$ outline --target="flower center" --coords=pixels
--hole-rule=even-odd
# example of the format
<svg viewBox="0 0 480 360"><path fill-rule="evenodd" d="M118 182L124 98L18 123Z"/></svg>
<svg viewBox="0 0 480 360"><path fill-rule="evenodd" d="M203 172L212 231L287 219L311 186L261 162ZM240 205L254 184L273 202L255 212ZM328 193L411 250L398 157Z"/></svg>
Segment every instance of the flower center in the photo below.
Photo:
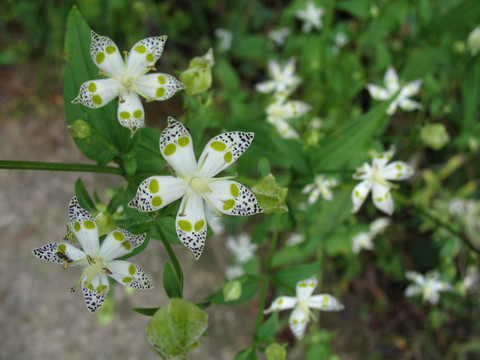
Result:
<svg viewBox="0 0 480 360"><path fill-rule="evenodd" d="M212 191L209 187L207 182L200 178L196 177L190 181L190 187L195 191L201 194L207 193L211 193Z"/></svg>
<svg viewBox="0 0 480 360"><path fill-rule="evenodd" d="M121 83L127 90L130 89L133 84L135 80L135 77L130 75L131 74L126 73L121 79Z"/></svg>

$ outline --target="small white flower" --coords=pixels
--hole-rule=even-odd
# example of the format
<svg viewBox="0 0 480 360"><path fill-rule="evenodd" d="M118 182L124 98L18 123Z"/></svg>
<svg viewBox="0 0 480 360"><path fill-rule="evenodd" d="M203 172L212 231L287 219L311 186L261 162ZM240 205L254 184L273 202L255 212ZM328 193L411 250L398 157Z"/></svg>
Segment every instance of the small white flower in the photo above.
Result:
<svg viewBox="0 0 480 360"><path fill-rule="evenodd" d="M225 277L227 280L231 280L237 278L245 274L243 267L240 265L231 265L233 266L228 266L225 271Z"/></svg>
<svg viewBox="0 0 480 360"><path fill-rule="evenodd" d="M317 284L317 279L314 277L301 281L296 284L296 297L285 296L281 296L277 298L272 302L270 307L263 312L266 314L276 311L294 308L289 319L289 325L291 330L298 339L302 338L305 332L306 326L313 314L310 309L317 309L325 311L339 311L344 309L343 305L339 303L337 299L331 295L325 294L312 295L313 292Z"/></svg>
<svg viewBox="0 0 480 360"><path fill-rule="evenodd" d="M357 234L352 238L352 252L356 254L360 253L361 250L369 250L369 251L373 249L373 239L374 237L368 232L361 232Z"/></svg>
<svg viewBox="0 0 480 360"><path fill-rule="evenodd" d="M477 54L480 50L480 26L477 26L468 36L467 41L467 45L472 57L477 55Z"/></svg>
<svg viewBox="0 0 480 360"><path fill-rule="evenodd" d="M439 300L439 291L455 291L452 285L444 281L439 280L440 276L439 272L435 271L429 272L424 276L417 272L411 271L407 271L406 274L407 279L413 282L413 284L411 284L406 288L405 293L406 297L411 297L422 293L422 299L424 302L428 301L435 306Z"/></svg>
<svg viewBox="0 0 480 360"><path fill-rule="evenodd" d="M353 204L353 208L352 212L357 212L365 200L371 189L372 191L372 199L376 207L391 216L394 211L394 206L392 197L389 189L397 187L388 180L404 180L410 178L413 174L413 170L411 166L404 162L400 161L396 161L387 165L388 161L394 156L395 150L393 145L389 151L376 155L371 166L367 163L357 168L357 172L353 175L353 179L362 180L353 190L351 196Z"/></svg>
<svg viewBox="0 0 480 360"><path fill-rule="evenodd" d="M385 231L388 226L390 225L391 221L389 218L379 218L375 220L370 224L369 233L373 236L371 237L375 237L379 234Z"/></svg>
<svg viewBox="0 0 480 360"><path fill-rule="evenodd" d="M143 181L139 186L135 197L128 205L144 212L150 212L159 210L177 199L182 199L176 218L176 231L182 243L193 252L197 260L200 256L203 250L207 232L207 227L204 206L204 200L219 216L228 215L234 215L245 216L263 212L252 192L244 186L237 182L229 180L236 176L229 176L221 178L214 178L214 176L234 163L249 147L254 137L254 133L236 132L228 132L214 137L206 145L198 161L196 161L191 136L188 130L179 122L169 116L168 126L160 135L160 148L161 154L175 172L175 176L152 176Z"/></svg>
<svg viewBox="0 0 480 360"><path fill-rule="evenodd" d="M342 32L338 32L335 36L334 42L337 47L341 47L345 46L348 42L348 38L346 34Z"/></svg>
<svg viewBox="0 0 480 360"><path fill-rule="evenodd" d="M224 52L230 50L232 44L232 40L233 36L231 32L225 29L221 28L217 28L214 32L214 34L217 38L219 42L218 47L219 51Z"/></svg>
<svg viewBox="0 0 480 360"><path fill-rule="evenodd" d="M385 89L374 84L369 84L366 86L372 98L383 101L392 99L398 92L398 94L390 104L386 111L388 115L393 115L396 111L399 105L404 111L410 111L422 108L421 104L408 98L415 95L419 92L422 81L421 78L408 83L400 89L400 85L397 73L390 65L385 74L384 79Z"/></svg>
<svg viewBox="0 0 480 360"><path fill-rule="evenodd" d="M256 84L255 89L262 93L269 93L274 92L274 95L285 98L289 96L294 91L295 91L301 80L295 73L296 69L295 64L295 59L292 58L282 65L274 60L269 61L268 68L268 72L272 80L270 80Z"/></svg>
<svg viewBox="0 0 480 360"><path fill-rule="evenodd" d="M132 252L135 248L141 245L145 239L146 235L134 235L123 229L117 229L108 234L100 246L99 239L99 230L91 214L79 206L75 196L69 204L69 218L71 230L81 246L82 250L68 243L58 242L48 244L38 249L33 250L33 254L40 259L64 265L65 269L70 266L83 266L84 270L79 280L71 290L73 292L77 285L81 284L86 305L89 311L95 312L104 302L109 289L108 275L122 285L137 289L144 290L152 288L151 284L146 274L138 267L127 261L117 259Z"/></svg>
<svg viewBox="0 0 480 360"><path fill-rule="evenodd" d="M321 29L323 25L322 16L324 15L325 11L323 7L316 7L312 1L308 1L306 9L296 11L296 17L300 19L303 23L302 32L311 32L312 28L319 30Z"/></svg>
<svg viewBox="0 0 480 360"><path fill-rule="evenodd" d="M144 126L144 109L139 95L143 96L147 101L160 100L165 100L173 96L177 90L185 89L185 85L170 75L161 73L145 74L154 68L156 62L161 56L167 36L146 38L136 43L125 57L125 64L122 59L119 49L111 39L105 36L101 36L91 31L92 42L90 48L91 57L96 66L100 69L99 73L108 77L107 79L87 81L82 84L78 95L71 103L80 103L91 108L101 108L115 98L119 96L119 104L117 114L118 119L121 125L130 129L133 135L140 127Z"/></svg>
<svg viewBox="0 0 480 360"><path fill-rule="evenodd" d="M282 46L285 42L286 37L291 34L290 33L290 29L286 27L282 27L284 28L281 28L269 31L267 37L271 40L278 46Z"/></svg>
<svg viewBox="0 0 480 360"><path fill-rule="evenodd" d="M290 233L285 242L286 245L289 246L293 246L301 243L304 242L305 238L306 237L302 234L294 233Z"/></svg>
<svg viewBox="0 0 480 360"><path fill-rule="evenodd" d="M324 175L317 175L314 180L314 183L310 184L306 186L302 189L302 193L308 194L308 204L311 205L317 201L320 195L326 200L331 201L333 200L333 193L331 189L339 184L338 180L334 178L325 178Z"/></svg>
<svg viewBox="0 0 480 360"><path fill-rule="evenodd" d="M237 263L243 264L247 263L254 255L258 247L258 245L254 243L251 243L251 237L247 234L242 234L236 237L230 236L227 239L227 247L234 256Z"/></svg>
<svg viewBox="0 0 480 360"><path fill-rule="evenodd" d="M287 100L281 97L276 97L274 101L266 108L267 117L267 121L276 127L277 130L280 135L285 138L298 138L299 136L293 128L286 120L299 117L311 110L311 106L305 102L299 101L293 101Z"/></svg>

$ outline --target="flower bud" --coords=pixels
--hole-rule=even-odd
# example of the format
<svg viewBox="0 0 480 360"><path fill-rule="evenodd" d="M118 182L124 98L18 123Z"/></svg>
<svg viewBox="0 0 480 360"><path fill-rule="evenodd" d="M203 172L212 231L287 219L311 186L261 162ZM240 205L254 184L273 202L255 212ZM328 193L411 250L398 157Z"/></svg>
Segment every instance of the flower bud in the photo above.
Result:
<svg viewBox="0 0 480 360"><path fill-rule="evenodd" d="M467 41L467 45L469 50L471 54L471 56L475 56L480 50L480 26L477 26L468 36Z"/></svg>
<svg viewBox="0 0 480 360"><path fill-rule="evenodd" d="M448 134L443 124L429 124L424 126L421 130L420 135L421 139L431 148L434 150L440 150L450 139Z"/></svg>
<svg viewBox="0 0 480 360"><path fill-rule="evenodd" d="M200 57L196 57L191 60L188 69L184 71L180 74L180 78L181 82L187 86L186 91L189 95L193 95L201 93L206 91L211 88L212 82L212 73L211 68L214 64L213 52L211 47L204 56Z"/></svg>
<svg viewBox="0 0 480 360"><path fill-rule="evenodd" d="M84 139L90 136L91 134L91 126L85 121L80 119L75 121L74 120L73 124L68 126L69 129L71 133L74 138Z"/></svg>
<svg viewBox="0 0 480 360"><path fill-rule="evenodd" d="M222 288L223 297L226 302L238 300L240 298L242 291L242 285L240 281L236 280L232 280L224 284Z"/></svg>
<svg viewBox="0 0 480 360"><path fill-rule="evenodd" d="M266 349L265 350L265 356L267 360L285 360L286 358L286 351L284 347L279 344L275 343L271 343L273 344L268 345Z"/></svg>

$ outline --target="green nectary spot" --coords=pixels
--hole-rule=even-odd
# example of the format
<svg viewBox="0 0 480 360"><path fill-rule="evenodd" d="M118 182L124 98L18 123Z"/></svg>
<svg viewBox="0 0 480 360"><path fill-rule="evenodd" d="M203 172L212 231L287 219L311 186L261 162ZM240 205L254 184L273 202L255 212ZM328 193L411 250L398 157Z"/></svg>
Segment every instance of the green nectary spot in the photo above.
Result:
<svg viewBox="0 0 480 360"><path fill-rule="evenodd" d="M226 201L225 202L223 206L224 211L225 210L229 210L233 208L235 204L235 201L232 199L230 199Z"/></svg>
<svg viewBox="0 0 480 360"><path fill-rule="evenodd" d="M194 227L197 232L201 230L204 226L205 223L204 220L201 220L196 222Z"/></svg>
<svg viewBox="0 0 480 360"><path fill-rule="evenodd" d="M102 103L102 98L98 95L94 95L92 98L93 103L95 103L97 105L101 105Z"/></svg>
<svg viewBox="0 0 480 360"><path fill-rule="evenodd" d="M126 250L130 250L131 248L131 244L127 241L126 241L121 244L124 248Z"/></svg>
<svg viewBox="0 0 480 360"><path fill-rule="evenodd" d="M134 50L137 52L142 54L145 53L146 49L147 48L143 45L139 45L137 46L136 46Z"/></svg>
<svg viewBox="0 0 480 360"><path fill-rule="evenodd" d="M164 76L160 75L158 75L157 80L158 78L158 82L163 85L164 84L166 83L166 78Z"/></svg>
<svg viewBox="0 0 480 360"><path fill-rule="evenodd" d="M300 282L299 287L307 287L307 284L305 283L301 283Z"/></svg>
<svg viewBox="0 0 480 360"><path fill-rule="evenodd" d="M65 244L61 244L57 246L57 252L59 252L63 254L65 254L66 250L66 248Z"/></svg>
<svg viewBox="0 0 480 360"><path fill-rule="evenodd" d="M133 276L135 274L136 270L134 265L132 265L134 264L130 265L128 270L129 274Z"/></svg>
<svg viewBox="0 0 480 360"><path fill-rule="evenodd" d="M96 85L94 82L90 82L88 86L88 91L92 92L92 93L96 91L97 90L97 86Z"/></svg>
<svg viewBox="0 0 480 360"><path fill-rule="evenodd" d="M105 54L103 52L99 52L96 56L96 61L99 65L100 64L104 61L105 57Z"/></svg>
<svg viewBox="0 0 480 360"><path fill-rule="evenodd" d="M125 236L120 232L117 231L113 233L113 237L118 241L123 241L125 238Z"/></svg>
<svg viewBox="0 0 480 360"><path fill-rule="evenodd" d="M176 145L174 143L170 143L165 147L164 152L165 155L168 156L172 155L176 150Z"/></svg>
<svg viewBox="0 0 480 360"><path fill-rule="evenodd" d="M107 46L105 50L106 50L107 54L113 54L116 50L117 49L113 46L109 45L110 46Z"/></svg>
<svg viewBox="0 0 480 360"><path fill-rule="evenodd" d="M189 142L189 138L184 136L185 137L180 137L178 140L178 144L182 147L183 147L187 146Z"/></svg>
<svg viewBox="0 0 480 360"><path fill-rule="evenodd" d="M85 228L90 229L94 229L95 227L95 223L89 220L85 220L83 224Z"/></svg>
<svg viewBox="0 0 480 360"><path fill-rule="evenodd" d="M149 190L153 193L155 193L159 191L159 185L157 180L156 179L152 179L149 184L148 186Z"/></svg>
<svg viewBox="0 0 480 360"><path fill-rule="evenodd" d="M75 222L74 225L74 230L78 232L79 230L80 232L81 226L79 222Z"/></svg>
<svg viewBox="0 0 480 360"><path fill-rule="evenodd" d="M163 97L165 93L165 89L160 87L160 88L157 89L156 93L156 97Z"/></svg>
<svg viewBox="0 0 480 360"><path fill-rule="evenodd" d="M237 185L233 183L232 183L230 187L230 191L231 193L234 197L238 197L239 195L239 189Z"/></svg>
<svg viewBox="0 0 480 360"><path fill-rule="evenodd" d="M126 277L122 279L122 282L125 283L130 283L132 280L132 278L128 277Z"/></svg>
<svg viewBox="0 0 480 360"><path fill-rule="evenodd" d="M153 62L154 58L154 57L152 53L150 53L146 55L146 60L149 62Z"/></svg>
<svg viewBox="0 0 480 360"><path fill-rule="evenodd" d="M121 111L123 112L119 112L121 113L119 114L122 119L129 119L130 117L130 113L127 111Z"/></svg>
<svg viewBox="0 0 480 360"><path fill-rule="evenodd" d="M162 201L161 197L157 196L152 199L152 205L156 207L157 207L161 206L162 202Z"/></svg>
<svg viewBox="0 0 480 360"><path fill-rule="evenodd" d="M188 232L192 231L192 225L189 221L183 220L179 220L178 223L178 225L180 228L181 229Z"/></svg>
<svg viewBox="0 0 480 360"><path fill-rule="evenodd" d="M136 110L133 112L133 116L136 118L141 118L142 114L142 111L140 110Z"/></svg>
<svg viewBox="0 0 480 360"><path fill-rule="evenodd" d="M89 290L94 291L94 288L92 284L90 283L87 285L85 281L84 285L86 285L86 286Z"/></svg>
<svg viewBox="0 0 480 360"><path fill-rule="evenodd" d="M211 143L211 147L215 150L220 151L224 151L226 148L226 144L222 142L218 141L215 141Z"/></svg>
<svg viewBox="0 0 480 360"><path fill-rule="evenodd" d="M227 152L226 154L225 152L224 158L225 162L229 163L230 162L232 161L232 154L231 152Z"/></svg>

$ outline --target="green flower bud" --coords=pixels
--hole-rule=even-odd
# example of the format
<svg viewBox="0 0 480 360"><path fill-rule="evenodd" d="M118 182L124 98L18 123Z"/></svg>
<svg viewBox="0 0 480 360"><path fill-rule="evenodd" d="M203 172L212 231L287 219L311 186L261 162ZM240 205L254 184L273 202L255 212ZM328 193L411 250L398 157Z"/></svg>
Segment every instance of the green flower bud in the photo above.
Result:
<svg viewBox="0 0 480 360"><path fill-rule="evenodd" d="M90 136L91 136L91 126L85 121L80 119L75 121L74 120L73 124L68 126L69 129L71 133L74 138L84 139Z"/></svg>
<svg viewBox="0 0 480 360"><path fill-rule="evenodd" d="M431 148L434 150L438 150L442 148L449 140L449 136L443 124L430 124L424 126L421 130L420 135L421 139Z"/></svg>
<svg viewBox="0 0 480 360"><path fill-rule="evenodd" d="M287 353L284 347L276 343L271 343L273 344L268 345L266 349L265 350L265 356L267 360L284 360L286 359L286 355Z"/></svg>
<svg viewBox="0 0 480 360"><path fill-rule="evenodd" d="M108 234L117 228L117 226L112 214L107 212L107 205L99 202L96 206L99 211L95 217L95 221L98 227L99 232L99 236Z"/></svg>
<svg viewBox="0 0 480 360"><path fill-rule="evenodd" d="M223 297L226 302L230 301L234 301L240 298L242 291L242 285L240 281L236 280L232 280L224 284L222 288Z"/></svg>
<svg viewBox="0 0 480 360"><path fill-rule="evenodd" d="M251 188L252 191L256 197L260 205L263 209L265 213L279 213L288 211L288 208L284 202L288 192L288 188L279 186L276 182L275 178L272 174L268 174Z"/></svg>
<svg viewBox="0 0 480 360"><path fill-rule="evenodd" d="M180 74L180 81L186 85L187 87L185 91L190 95L195 95L206 91L211 88L212 82L212 73L211 68L214 64L213 52L211 47L204 56L200 57L196 57L191 60L188 69L184 71Z"/></svg>

